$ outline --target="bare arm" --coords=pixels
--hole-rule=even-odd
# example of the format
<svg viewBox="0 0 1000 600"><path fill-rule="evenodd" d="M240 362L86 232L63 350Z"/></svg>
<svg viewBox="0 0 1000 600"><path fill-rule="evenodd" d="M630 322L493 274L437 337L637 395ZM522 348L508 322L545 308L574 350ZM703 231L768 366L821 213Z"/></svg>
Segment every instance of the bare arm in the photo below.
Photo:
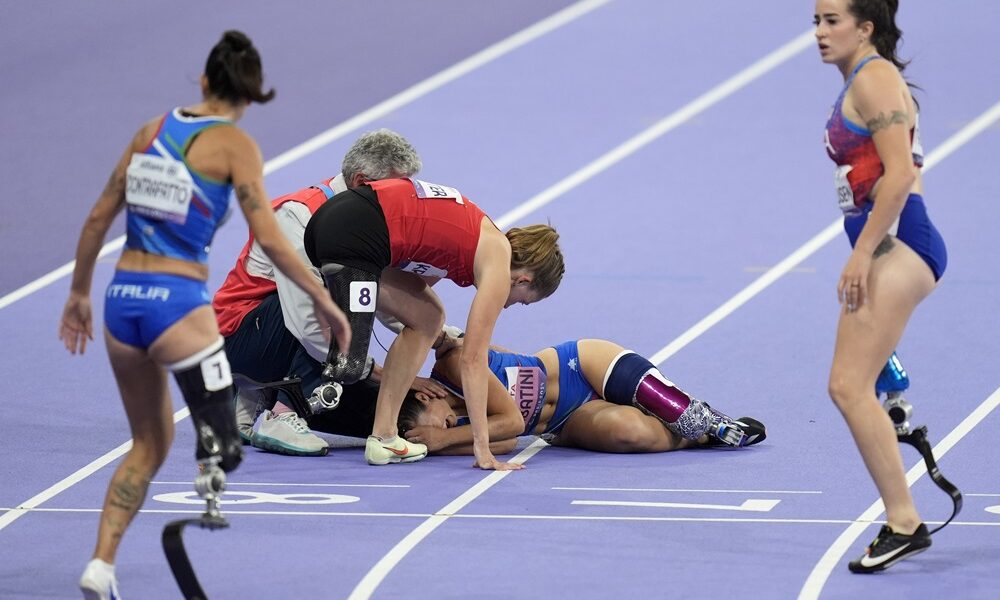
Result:
<svg viewBox="0 0 1000 600"><path fill-rule="evenodd" d="M474 267L477 290L469 313L460 361L461 381L471 425L477 466L481 468L513 469L521 466L497 461L490 451L489 444L490 437L486 411L488 387L490 376L487 359L487 351L496 321L510 292L510 247L503 235L494 229L484 229L481 234Z"/></svg>
<svg viewBox="0 0 1000 600"><path fill-rule="evenodd" d="M911 124L914 118L910 113L908 97L901 87L900 77L892 66L878 61L859 74L852 88L854 107L863 118L872 138L884 167L884 172L877 185L875 205L855 246L868 254L873 253L901 212L909 192L918 176L918 168L913 164L910 135Z"/></svg>
<svg viewBox="0 0 1000 600"><path fill-rule="evenodd" d="M254 141L243 132L234 128L226 147L229 153L232 180L240 206L257 241L276 267L313 299L317 316L329 326L340 348L349 348L351 332L346 317L333 303L328 293L316 277L312 274L280 231L272 209L268 201L263 181L263 164L259 149Z"/></svg>
<svg viewBox="0 0 1000 600"><path fill-rule="evenodd" d="M902 210L909 192L920 173L913 163L909 131L914 118L910 113L909 96L898 72L885 61L875 61L871 66L859 72L851 89L851 98L855 109L866 123L884 168L884 173L877 184L874 205L838 282L838 297L847 307L848 312L853 312L865 302L868 296L868 275L875 251L886 237Z"/></svg>
<svg viewBox="0 0 1000 600"><path fill-rule="evenodd" d="M497 448L503 449L502 453L510 452L516 444L516 437L522 433L524 428L524 419L503 384L491 373L488 382L487 409L487 419L491 451L497 452ZM429 426L421 426L404 433L407 440L427 444L430 452L436 454L473 455L473 433L470 424L446 429ZM461 358L459 350L436 362L435 371L448 380L455 380L461 369Z"/></svg>
<svg viewBox="0 0 1000 600"><path fill-rule="evenodd" d="M469 443L452 445L432 452L437 455L460 456L474 455L473 443ZM515 449L517 442L516 437L504 440L490 442L490 449L493 454L509 454Z"/></svg>
<svg viewBox="0 0 1000 600"><path fill-rule="evenodd" d="M110 225L125 205L125 186L126 170L133 154L153 135L151 128L155 128L156 121L151 121L143 126L135 135L114 168L102 192L88 215L81 232L76 251L76 257L69 296L61 318L59 336L68 350L75 355L78 349L81 354L85 352L86 342L93 339L93 330L90 294L95 263Z"/></svg>

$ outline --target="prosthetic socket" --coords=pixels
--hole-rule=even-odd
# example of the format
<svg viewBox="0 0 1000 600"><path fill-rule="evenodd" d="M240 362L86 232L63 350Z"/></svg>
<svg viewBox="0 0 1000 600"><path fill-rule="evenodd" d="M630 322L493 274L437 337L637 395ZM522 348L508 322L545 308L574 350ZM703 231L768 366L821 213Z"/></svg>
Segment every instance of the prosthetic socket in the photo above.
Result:
<svg viewBox="0 0 1000 600"><path fill-rule="evenodd" d="M909 420L912 415L912 405L902 396L902 392L909 388L909 379L895 351L889 359L879 376L876 383L876 395L886 394L884 406L895 426L897 435L905 435L910 433L911 429Z"/></svg>
<svg viewBox="0 0 1000 600"><path fill-rule="evenodd" d="M175 378L189 408L197 436L196 459L201 463L212 457L219 458L215 463L227 472L234 470L241 463L243 456L242 442L237 428L234 407L234 392L228 363L225 359L220 340L220 349L189 368L174 371ZM211 378L206 378L205 373L210 373ZM217 377L218 373L224 373L223 377Z"/></svg>
<svg viewBox="0 0 1000 600"><path fill-rule="evenodd" d="M327 287L335 304L346 313L352 332L352 341L349 349L340 349L335 339L332 340L322 374L324 378L332 382L343 384L350 384L364 379L370 372L371 366L368 355L368 351L375 315L379 277L365 270L333 263L326 263L321 270Z"/></svg>
<svg viewBox="0 0 1000 600"><path fill-rule="evenodd" d="M605 379L605 399L618 404L631 404L656 417L672 432L686 439L695 440L706 434L730 446L745 446L748 442L748 437L730 417L711 408L708 404L690 396L664 377L648 360L636 354L630 352L622 355L614 362Z"/></svg>

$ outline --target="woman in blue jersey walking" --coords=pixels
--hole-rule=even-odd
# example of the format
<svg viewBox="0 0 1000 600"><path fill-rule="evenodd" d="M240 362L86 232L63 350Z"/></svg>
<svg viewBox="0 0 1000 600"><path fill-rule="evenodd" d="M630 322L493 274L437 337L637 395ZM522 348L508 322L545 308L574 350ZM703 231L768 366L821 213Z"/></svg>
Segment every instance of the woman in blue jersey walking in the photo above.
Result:
<svg viewBox="0 0 1000 600"><path fill-rule="evenodd" d="M85 223L78 245L70 293L61 320L59 335L70 353L84 352L88 338L93 339L90 293L95 261L111 222L122 209L127 209L126 245L105 295L105 341L131 430L134 444L111 478L101 516L96 549L79 583L87 599L119 598L114 570L115 555L123 534L144 500L149 482L167 456L174 430L166 371L172 372L188 404L199 439L196 457L219 456L222 470L234 470L243 457L233 411L232 380L206 286L208 249L215 232L228 215L230 194L234 191L253 234L276 265L312 297L317 311L342 348L349 347L350 327L316 276L312 275L279 231L263 183L261 154L254 140L235 125L251 102L265 103L274 97L274 90L264 93L260 56L248 37L239 31L227 31L210 52L201 81L203 100L191 106L175 109L142 125L124 152ZM219 447L208 448L212 435Z"/></svg>

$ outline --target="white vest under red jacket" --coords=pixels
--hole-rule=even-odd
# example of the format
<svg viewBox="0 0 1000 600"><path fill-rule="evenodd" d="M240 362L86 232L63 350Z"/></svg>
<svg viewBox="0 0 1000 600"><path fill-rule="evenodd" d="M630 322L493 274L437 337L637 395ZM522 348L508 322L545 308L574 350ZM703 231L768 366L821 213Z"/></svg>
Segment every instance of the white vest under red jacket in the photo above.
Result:
<svg viewBox="0 0 1000 600"><path fill-rule="evenodd" d="M254 242L252 231L248 240L241 252L236 264L227 276L224 282L213 298L212 305L215 311L220 332L225 337L232 335L239 327L246 315L258 306L269 295L276 292L276 283L271 279L251 274L246 270L247 259ZM333 194L333 177L318 186L313 186L279 197L272 202L272 209L276 210L287 202L298 202L306 206L314 214Z"/></svg>

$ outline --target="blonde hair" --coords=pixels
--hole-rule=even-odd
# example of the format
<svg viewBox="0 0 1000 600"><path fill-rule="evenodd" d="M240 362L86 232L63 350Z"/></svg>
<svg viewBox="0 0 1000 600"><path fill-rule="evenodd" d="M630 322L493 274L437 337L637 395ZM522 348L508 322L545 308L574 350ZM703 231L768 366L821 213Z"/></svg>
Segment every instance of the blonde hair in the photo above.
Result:
<svg viewBox="0 0 1000 600"><path fill-rule="evenodd" d="M511 269L525 269L535 277L531 287L540 293L542 298L548 297L558 288L565 271L564 259L558 244L559 234L549 225L536 224L520 228L511 228L505 234L511 246Z"/></svg>

